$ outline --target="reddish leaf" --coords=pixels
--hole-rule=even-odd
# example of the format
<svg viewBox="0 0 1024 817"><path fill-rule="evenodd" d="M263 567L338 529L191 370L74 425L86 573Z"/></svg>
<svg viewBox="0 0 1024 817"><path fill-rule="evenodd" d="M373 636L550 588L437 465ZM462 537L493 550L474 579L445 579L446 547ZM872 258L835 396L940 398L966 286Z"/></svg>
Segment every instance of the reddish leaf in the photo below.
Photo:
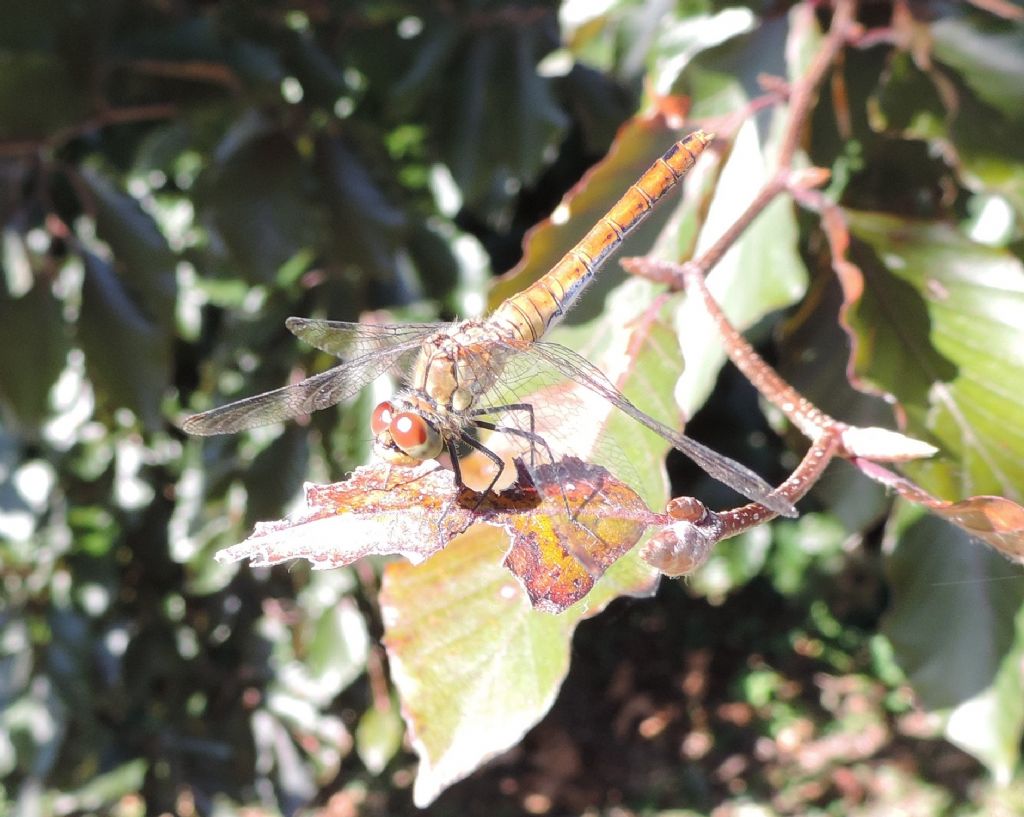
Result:
<svg viewBox="0 0 1024 817"><path fill-rule="evenodd" d="M589 465L575 458L568 458L553 465L538 468L534 478L543 501L537 512L512 514L506 517L504 526L511 536L511 546L503 562L522 582L534 607L547 612L562 612L585 596L610 566L633 547L649 525L657 519L636 493L598 466Z"/></svg>
<svg viewBox="0 0 1024 817"><path fill-rule="evenodd" d="M972 535L984 541L1008 558L1019 563L1024 563L1024 507L1008 499L997 496L974 496L959 502L944 501L934 497L912 482L871 461L857 459L856 464L864 473L879 482L899 492L904 498L921 505Z"/></svg>
<svg viewBox="0 0 1024 817"><path fill-rule="evenodd" d="M453 474L432 460L411 468L389 467L381 462L358 468L347 481L322 486L307 484L305 491L305 508L293 517L278 521L257 523L252 535L241 543L217 552L216 559L224 563L248 558L253 566L267 566L298 558L306 558L316 570L343 566L369 555L400 554L416 564L444 546L452 536L442 536L442 517L446 531L469 526L469 512L457 506L450 507L446 518L443 497L455 497Z"/></svg>
<svg viewBox="0 0 1024 817"><path fill-rule="evenodd" d="M569 457L552 465L540 466L530 474L520 465L518 482L500 493L484 497L468 489L456 490L453 473L430 460L415 467L388 466L380 462L357 469L347 481L324 486L306 485L304 510L287 520L258 523L249 539L216 554L221 563L247 559L255 566L266 566L305 557L316 570L342 566L369 555L400 554L415 564L431 556L478 521L503 528L512 541L503 564L519 579L536 609L558 613L585 597L599 577L637 542L649 524L659 521L636 494L602 468Z"/></svg>

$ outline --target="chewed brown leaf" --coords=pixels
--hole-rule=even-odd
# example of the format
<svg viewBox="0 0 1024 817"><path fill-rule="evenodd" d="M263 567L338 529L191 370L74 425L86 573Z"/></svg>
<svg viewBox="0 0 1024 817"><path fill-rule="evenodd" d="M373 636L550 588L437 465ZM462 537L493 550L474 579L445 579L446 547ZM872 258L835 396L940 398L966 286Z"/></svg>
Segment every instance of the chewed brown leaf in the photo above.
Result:
<svg viewBox="0 0 1024 817"><path fill-rule="evenodd" d="M501 523L512 539L503 563L522 583L534 607L549 612L561 612L583 598L607 569L635 545L649 525L659 521L635 492L600 467L569 457L550 465L542 465L533 472L533 480L541 502L535 512L504 515Z"/></svg>
<svg viewBox="0 0 1024 817"><path fill-rule="evenodd" d="M518 481L506 490L483 497L474 491L457 488L451 471L430 460L412 468L377 463L359 468L344 482L327 485L306 485L304 509L284 520L258 523L248 539L215 554L220 563L248 559L253 566L268 566L299 558L308 560L315 569L341 567L369 555L400 555L418 564L444 547L476 522L500 527L511 537L504 564L522 584L535 608L559 613L584 597L608 568L634 546L648 526L658 521L638 495L603 469L572 457L529 471L517 462Z"/></svg>
<svg viewBox="0 0 1024 817"><path fill-rule="evenodd" d="M932 496L912 482L871 461L856 460L858 468L873 479L897 491L908 500L925 506L932 512L988 544L1008 558L1024 565L1024 507L1008 499L997 496L975 496L959 502L944 501Z"/></svg>
<svg viewBox="0 0 1024 817"><path fill-rule="evenodd" d="M399 554L417 564L442 547L472 522L472 512L455 501L457 493L452 472L430 460L413 467L388 466L380 462L359 468L346 481L325 485L306 484L305 508L285 520L257 523L253 532L245 541L217 552L216 559L223 563L248 559L253 566L267 566L298 558L305 558L317 569L341 567L369 555Z"/></svg>

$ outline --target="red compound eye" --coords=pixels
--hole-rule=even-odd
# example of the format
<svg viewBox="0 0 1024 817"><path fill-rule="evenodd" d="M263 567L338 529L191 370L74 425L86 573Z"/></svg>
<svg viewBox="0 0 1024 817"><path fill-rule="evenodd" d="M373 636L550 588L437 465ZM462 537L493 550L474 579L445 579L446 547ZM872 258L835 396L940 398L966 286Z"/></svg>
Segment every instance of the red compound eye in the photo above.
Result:
<svg viewBox="0 0 1024 817"><path fill-rule="evenodd" d="M429 436L427 424L422 417L410 412L403 412L394 416L391 425L392 437L399 446L405 450L414 449L425 444Z"/></svg>
<svg viewBox="0 0 1024 817"><path fill-rule="evenodd" d="M388 429L393 420L394 414L394 406L388 401L383 401L376 406L372 413L370 423L372 432L375 436Z"/></svg>
<svg viewBox="0 0 1024 817"><path fill-rule="evenodd" d="M437 456L441 449L441 441L437 430L420 415L412 412L402 412L393 416L390 426L391 436L396 445L409 456L419 459L425 459Z"/></svg>

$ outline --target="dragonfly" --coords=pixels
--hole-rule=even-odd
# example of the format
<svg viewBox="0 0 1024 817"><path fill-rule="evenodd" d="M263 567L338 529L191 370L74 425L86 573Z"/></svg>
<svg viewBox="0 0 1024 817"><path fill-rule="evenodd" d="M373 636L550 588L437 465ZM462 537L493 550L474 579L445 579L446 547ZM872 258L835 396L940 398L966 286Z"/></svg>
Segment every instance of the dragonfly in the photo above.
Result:
<svg viewBox="0 0 1024 817"><path fill-rule="evenodd" d="M446 323L369 324L289 317L285 326L301 340L343 361L339 365L297 383L246 398L185 418L181 428L192 435L228 434L309 414L354 397L362 388L384 374L396 370L406 372L404 388L374 408L370 421L375 453L391 464L414 465L449 452L457 484L463 486L458 454L460 444L478 450L494 463L495 473L484 495L496 485L505 467L501 457L478 439L481 431L517 437L531 452L544 451L549 460L555 459L546 436L537 429L535 405L519 398L514 383L535 369L552 372L557 378L578 385L654 432L691 459L710 476L752 500L786 515L796 514L790 502L772 495L772 487L753 471L651 417L623 395L602 371L574 351L541 338L561 319L589 284L601 266L693 165L713 137L698 129L670 147L545 275L482 318ZM562 423L585 422L585 417L562 417Z"/></svg>

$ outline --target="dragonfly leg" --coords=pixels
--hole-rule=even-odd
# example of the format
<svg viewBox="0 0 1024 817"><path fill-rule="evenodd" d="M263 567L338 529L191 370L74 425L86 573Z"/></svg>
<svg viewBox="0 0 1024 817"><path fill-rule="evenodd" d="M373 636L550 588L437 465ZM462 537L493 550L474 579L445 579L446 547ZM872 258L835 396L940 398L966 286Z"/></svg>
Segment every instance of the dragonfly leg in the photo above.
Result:
<svg viewBox="0 0 1024 817"><path fill-rule="evenodd" d="M455 485L458 492L453 502L457 502L463 490L468 490L474 493L478 492L465 483L459 461L457 446L454 440L449 440L446 444L451 462ZM500 476L505 465L498 456L474 440L466 439L467 435L462 435L466 443L481 451L498 466L499 470L495 477L483 492L479 493L479 497L473 506L472 511L476 512L484 502L488 493ZM439 520L438 525L442 526L454 503L446 503L446 507ZM460 529L448 534L449 539L464 532L473 522L469 521Z"/></svg>
<svg viewBox="0 0 1024 817"><path fill-rule="evenodd" d="M499 456L465 433L460 436L466 444L478 450L494 462L498 469L496 474L484 491L479 493L476 501L471 510L474 514L482 506L489 493L500 477L504 470L504 463ZM460 495L464 488L474 493L478 492L465 484L459 462L457 447L454 440L448 440L447 447L452 463L452 467L455 483ZM470 519L461 529L448 534L448 539L465 532L472 523ZM448 503L445 510L440 519L438 525L442 526L453 504ZM459 497L457 496L454 501L458 503Z"/></svg>
<svg viewBox="0 0 1024 817"><path fill-rule="evenodd" d="M455 485L459 489L467 487L463 479L456 446L454 442L450 440L445 443L446 445L451 462Z"/></svg>
<svg viewBox="0 0 1024 817"><path fill-rule="evenodd" d="M521 436L531 441L530 454L530 465L534 468L536 447L538 443L545 449L550 462L554 463L554 457L549 447L544 439L536 433L535 417L533 404L528 403L517 403L476 409L465 413L471 417L496 414L500 412L511 412L516 411L525 412L529 418L529 431L517 427L499 426L485 421L473 420L477 427Z"/></svg>
<svg viewBox="0 0 1024 817"><path fill-rule="evenodd" d="M554 463L554 456L544 437L534 432L508 426L501 426L488 421L474 420L473 423L477 428L522 437L530 442L530 468L535 467L535 451L539 448L544 449L550 463Z"/></svg>
<svg viewBox="0 0 1024 817"><path fill-rule="evenodd" d="M474 424L478 427L502 433L523 436L531 442L531 469L533 465L533 453L537 447L542 447L546 452L549 462L554 468L555 462L553 453L543 436L536 433L532 430L528 432L522 429L497 425L486 421L474 420ZM563 490L562 497L565 508L566 517L575 524L577 512L574 512L570 506L568 497ZM532 406L524 405L530 409L532 418Z"/></svg>

